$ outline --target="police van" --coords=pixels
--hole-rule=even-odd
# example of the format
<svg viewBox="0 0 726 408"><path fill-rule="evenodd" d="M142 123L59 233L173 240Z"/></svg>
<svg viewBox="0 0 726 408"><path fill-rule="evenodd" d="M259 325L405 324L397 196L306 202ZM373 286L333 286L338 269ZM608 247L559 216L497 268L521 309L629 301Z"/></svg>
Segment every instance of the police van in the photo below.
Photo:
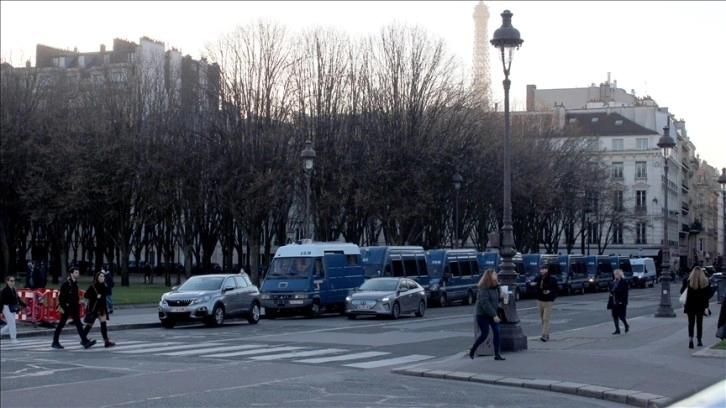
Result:
<svg viewBox="0 0 726 408"><path fill-rule="evenodd" d="M317 317L324 312L344 312L345 298L349 292L364 283L364 272L362 264L360 247L351 243L323 242L312 242L306 241L287 245L278 248L260 287L260 299L267 318L275 318L280 315L297 315L302 314L312 317Z"/></svg>
<svg viewBox="0 0 726 408"><path fill-rule="evenodd" d="M427 251L427 258L429 278L429 285L428 298L429 304L435 304L441 307L446 306L452 302L460 301L464 304L474 304L478 290L477 285L481 276L476 249L437 249Z"/></svg>

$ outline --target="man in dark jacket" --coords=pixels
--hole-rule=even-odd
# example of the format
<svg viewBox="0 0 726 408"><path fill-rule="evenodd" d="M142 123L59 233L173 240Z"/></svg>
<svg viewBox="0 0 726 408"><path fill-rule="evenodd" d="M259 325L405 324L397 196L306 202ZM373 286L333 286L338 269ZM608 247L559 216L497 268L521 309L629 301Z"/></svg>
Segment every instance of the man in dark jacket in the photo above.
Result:
<svg viewBox="0 0 726 408"><path fill-rule="evenodd" d="M545 342L549 340L549 330L551 311L558 292L558 285L557 281L549 272L549 266L546 262L540 265L539 272L541 273L536 277L534 281L529 284L532 286L536 286L539 312L542 326L542 335L540 339L541 341Z"/></svg>
<svg viewBox="0 0 726 408"><path fill-rule="evenodd" d="M115 285L113 278L113 272L111 271L109 265L109 270L102 269L105 278L106 290L106 296L108 311L109 315L113 313L112 290Z"/></svg>
<svg viewBox="0 0 726 408"><path fill-rule="evenodd" d="M80 317L79 296L79 290L77 282L81 271L76 267L71 267L68 279L61 285L58 299L58 303L61 314L60 319L54 333L52 347L56 349L61 349L65 348L59 342L59 336L69 317L72 318L82 342L83 347L87 349L96 344L96 340L89 340L83 330Z"/></svg>

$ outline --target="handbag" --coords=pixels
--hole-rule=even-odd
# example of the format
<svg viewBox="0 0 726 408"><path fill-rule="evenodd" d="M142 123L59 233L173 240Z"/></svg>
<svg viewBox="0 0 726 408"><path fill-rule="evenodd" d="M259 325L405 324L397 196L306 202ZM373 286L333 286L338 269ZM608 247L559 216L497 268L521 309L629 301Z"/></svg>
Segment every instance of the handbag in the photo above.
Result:
<svg viewBox="0 0 726 408"><path fill-rule="evenodd" d="M605 307L609 310L611 310L612 309L614 305L613 297L611 294L608 299L607 306Z"/></svg>
<svg viewBox="0 0 726 408"><path fill-rule="evenodd" d="M497 310L497 316L499 317L500 321L500 323L506 323L508 322L503 308L502 307L498 307Z"/></svg>
<svg viewBox="0 0 726 408"><path fill-rule="evenodd" d="M687 286L686 288L680 296L679 299L680 304L685 306L687 298L688 288Z"/></svg>
<svg viewBox="0 0 726 408"><path fill-rule="evenodd" d="M16 313L20 311L20 305L18 304L11 304L13 305L8 305L10 313Z"/></svg>
<svg viewBox="0 0 726 408"><path fill-rule="evenodd" d="M93 324L96 318L95 313L92 311L87 311L83 319L84 323L89 324Z"/></svg>

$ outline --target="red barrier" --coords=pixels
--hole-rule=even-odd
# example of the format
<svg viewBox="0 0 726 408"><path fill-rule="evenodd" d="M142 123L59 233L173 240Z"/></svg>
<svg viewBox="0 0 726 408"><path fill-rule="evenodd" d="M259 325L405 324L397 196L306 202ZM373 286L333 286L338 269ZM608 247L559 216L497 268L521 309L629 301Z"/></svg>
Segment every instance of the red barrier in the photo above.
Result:
<svg viewBox="0 0 726 408"><path fill-rule="evenodd" d="M38 289L34 290L25 288L17 289L18 297L28 306L15 313L16 321L27 322L35 325L40 322L49 324L56 323L60 320L61 313L58 309L58 298L60 291L57 289ZM79 303L79 314L81 318L85 315L86 307L86 303L83 301ZM78 290L79 298L82 299L86 291Z"/></svg>

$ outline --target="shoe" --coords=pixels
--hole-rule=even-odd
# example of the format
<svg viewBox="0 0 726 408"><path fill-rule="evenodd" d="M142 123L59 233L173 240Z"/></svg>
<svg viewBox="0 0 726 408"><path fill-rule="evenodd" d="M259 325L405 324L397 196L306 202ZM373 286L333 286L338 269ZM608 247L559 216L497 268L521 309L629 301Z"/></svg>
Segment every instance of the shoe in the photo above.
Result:
<svg viewBox="0 0 726 408"><path fill-rule="evenodd" d="M698 339L697 344L698 347L703 347L703 345L701 339Z"/></svg>
<svg viewBox="0 0 726 408"><path fill-rule="evenodd" d="M548 339L544 336L540 337L540 339L542 342L546 342L547 340Z"/></svg>
<svg viewBox="0 0 726 408"><path fill-rule="evenodd" d="M495 358L493 359L498 360L503 360L501 361L507 360L501 356L501 355L497 353L496 355L495 353Z"/></svg>
<svg viewBox="0 0 726 408"><path fill-rule="evenodd" d="M616 335L617 335L621 334L620 330L619 329L617 330L611 334Z"/></svg>
<svg viewBox="0 0 726 408"><path fill-rule="evenodd" d="M694 347L693 341L691 339L689 342L689 349L693 349Z"/></svg>
<svg viewBox="0 0 726 408"><path fill-rule="evenodd" d="M104 347L108 348L116 345L116 343L109 340L105 340Z"/></svg>
<svg viewBox="0 0 726 408"><path fill-rule="evenodd" d="M108 311L109 314L113 314L114 310L112 309Z"/></svg>
<svg viewBox="0 0 726 408"><path fill-rule="evenodd" d="M17 339L12 339L11 342L13 344L18 344L21 342Z"/></svg>
<svg viewBox="0 0 726 408"><path fill-rule="evenodd" d="M90 340L86 341L83 345L84 348L87 349L91 347L96 344L97 341L94 339L95 340Z"/></svg>
<svg viewBox="0 0 726 408"><path fill-rule="evenodd" d="M628 333L629 331L629 325L625 325L625 333Z"/></svg>
<svg viewBox="0 0 726 408"><path fill-rule="evenodd" d="M64 345L63 347L59 342L53 342L51 346L52 348L57 349L64 349Z"/></svg>

